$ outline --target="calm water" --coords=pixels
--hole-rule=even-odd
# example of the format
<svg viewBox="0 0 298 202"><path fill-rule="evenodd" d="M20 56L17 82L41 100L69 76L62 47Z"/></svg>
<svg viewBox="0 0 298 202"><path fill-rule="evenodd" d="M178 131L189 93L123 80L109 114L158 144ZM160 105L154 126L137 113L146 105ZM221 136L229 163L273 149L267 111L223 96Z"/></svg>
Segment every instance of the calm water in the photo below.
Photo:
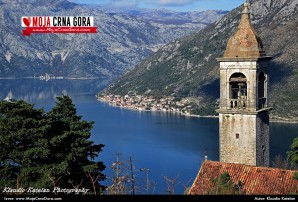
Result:
<svg viewBox="0 0 298 202"><path fill-rule="evenodd" d="M127 163L131 156L135 167L136 184L143 189L143 193L145 193L147 172L141 172L140 169L143 168L148 171L148 178L151 182L150 193L159 194L166 194L167 185L165 177L172 180L176 179L175 184L175 194L182 194L185 187L189 187L196 176L205 154L211 160L219 160L218 118L202 118L188 117L177 114L162 112L144 112L134 111L108 106L110 105L96 101L95 94L110 82L107 80L56 80L44 81L29 79L18 79L14 80L0 80L1 89L0 96L1 100L11 91L15 99L23 99L31 103L35 103L36 107L40 107L44 106L46 110L50 109L55 103L55 97L61 95L62 91L68 93L72 98L77 108L79 115L82 115L84 120L95 121L94 127L92 131L92 140L96 143L106 144L99 158L107 167L104 173L111 177L111 171L110 166L116 159L117 154L121 154L122 162ZM278 154L284 155L288 151L294 137L296 137L298 132L298 124L270 123L270 158L272 159ZM107 185L110 182L106 180ZM153 193L153 186L155 189Z"/></svg>

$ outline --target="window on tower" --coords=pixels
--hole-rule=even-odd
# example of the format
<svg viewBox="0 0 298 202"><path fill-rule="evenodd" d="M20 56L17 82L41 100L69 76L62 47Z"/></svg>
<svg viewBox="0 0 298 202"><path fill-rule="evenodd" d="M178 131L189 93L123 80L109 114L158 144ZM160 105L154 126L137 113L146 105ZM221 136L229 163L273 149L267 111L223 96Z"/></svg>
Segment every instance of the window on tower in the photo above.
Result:
<svg viewBox="0 0 298 202"><path fill-rule="evenodd" d="M244 109L246 108L247 92L247 80L244 74L240 73L234 73L230 78L229 82L230 84L230 108L235 109Z"/></svg>
<svg viewBox="0 0 298 202"><path fill-rule="evenodd" d="M258 107L259 109L264 108L266 104L265 89L265 82L266 78L263 72L262 71L259 75L258 80Z"/></svg>

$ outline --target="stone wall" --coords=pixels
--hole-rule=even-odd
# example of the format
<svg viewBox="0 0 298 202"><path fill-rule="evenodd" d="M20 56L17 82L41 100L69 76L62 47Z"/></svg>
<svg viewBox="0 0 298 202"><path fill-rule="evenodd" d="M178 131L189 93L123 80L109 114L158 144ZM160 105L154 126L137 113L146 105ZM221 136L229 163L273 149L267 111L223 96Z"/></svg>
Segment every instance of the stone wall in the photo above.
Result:
<svg viewBox="0 0 298 202"><path fill-rule="evenodd" d="M261 112L257 115L256 126L257 135L256 137L257 141L256 150L257 155L256 164L258 166L269 166L269 114L267 110Z"/></svg>
<svg viewBox="0 0 298 202"><path fill-rule="evenodd" d="M269 166L269 118L268 111L264 110L256 115L250 114L239 113L235 114L219 114L219 124L220 136L219 140L220 154L220 161L224 162L246 164L250 165L265 166Z"/></svg>
<svg viewBox="0 0 298 202"><path fill-rule="evenodd" d="M245 164L252 165L256 165L256 115L234 114L235 115L229 114L220 114L219 117L220 143L220 161L225 162Z"/></svg>

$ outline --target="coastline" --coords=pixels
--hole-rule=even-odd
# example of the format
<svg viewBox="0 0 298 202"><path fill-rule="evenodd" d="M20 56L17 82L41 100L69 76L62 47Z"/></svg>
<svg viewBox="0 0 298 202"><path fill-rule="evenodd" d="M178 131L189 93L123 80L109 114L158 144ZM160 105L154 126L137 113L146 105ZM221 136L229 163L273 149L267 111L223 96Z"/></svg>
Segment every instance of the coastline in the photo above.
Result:
<svg viewBox="0 0 298 202"><path fill-rule="evenodd" d="M139 109L130 107L120 106L114 104L105 100L104 100L97 98L98 101L104 103L108 104L110 106L124 109L136 111L142 111L146 112L144 111L151 112L163 112L168 113L179 114L184 116L200 118L218 118L218 116L216 115L209 115L203 116L201 115L189 114L178 111L171 111L167 110L169 111L157 110L153 110Z"/></svg>
<svg viewBox="0 0 298 202"><path fill-rule="evenodd" d="M153 110L139 109L130 107L120 106L113 104L112 103L105 100L104 100L97 98L97 100L103 103L105 103L113 107L116 107L129 110L140 111L156 112L156 111L169 113L178 114L185 116L199 118L217 118L220 116L216 115L204 115L206 116L191 114L175 111L169 111L157 110ZM280 117L272 116L269 121L269 122L280 123L298 124L298 120L292 120Z"/></svg>
<svg viewBox="0 0 298 202"><path fill-rule="evenodd" d="M296 124L294 123L298 124L298 120L293 120L281 117L272 116L271 118L270 116L270 122L285 123L289 123Z"/></svg>

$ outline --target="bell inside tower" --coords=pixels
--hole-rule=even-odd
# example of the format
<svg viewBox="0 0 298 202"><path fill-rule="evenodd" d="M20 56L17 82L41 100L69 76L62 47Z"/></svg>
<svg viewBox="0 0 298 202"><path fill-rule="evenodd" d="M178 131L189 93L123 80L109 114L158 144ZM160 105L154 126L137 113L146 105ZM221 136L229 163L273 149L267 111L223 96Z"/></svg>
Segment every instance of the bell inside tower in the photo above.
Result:
<svg viewBox="0 0 298 202"><path fill-rule="evenodd" d="M229 82L230 86L230 95L229 100L230 106L228 106L232 109L244 109L246 108L247 98L247 80L244 74L240 73L234 73L230 78Z"/></svg>

